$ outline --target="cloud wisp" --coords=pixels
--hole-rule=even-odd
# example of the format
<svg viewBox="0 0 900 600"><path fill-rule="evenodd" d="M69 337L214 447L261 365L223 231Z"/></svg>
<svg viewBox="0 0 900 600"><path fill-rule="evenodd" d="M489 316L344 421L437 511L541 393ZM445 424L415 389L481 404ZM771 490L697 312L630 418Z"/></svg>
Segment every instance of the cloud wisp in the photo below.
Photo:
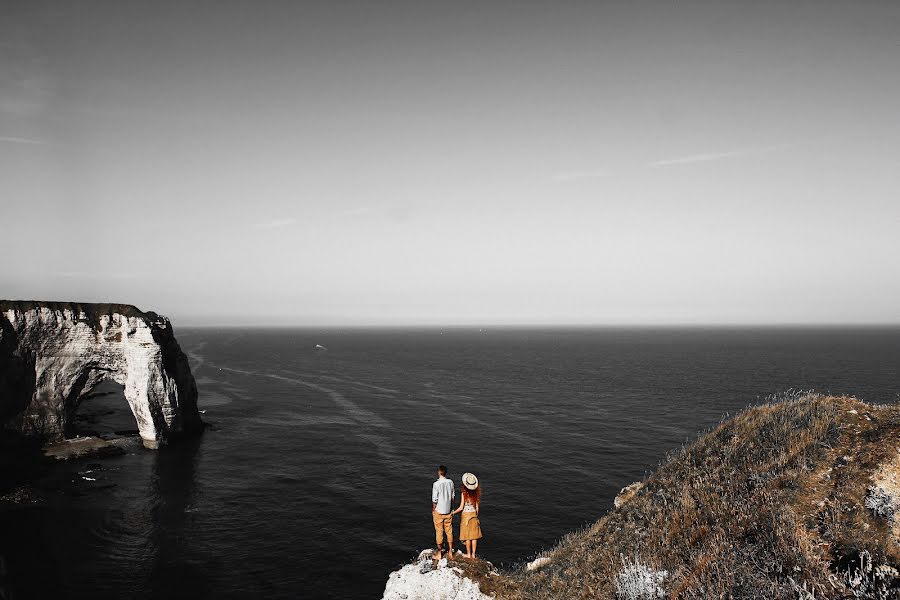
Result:
<svg viewBox="0 0 900 600"><path fill-rule="evenodd" d="M797 147L799 143L778 143L769 145L761 146L740 148L726 151L701 153L694 154L658 160L647 164L649 168L658 168L716 161L740 157L756 156L772 152L782 151Z"/></svg>
<svg viewBox="0 0 900 600"><path fill-rule="evenodd" d="M298 221L294 218L277 218L268 221L254 224L254 228L261 230L270 230L282 228L290 226Z"/></svg>
<svg viewBox="0 0 900 600"><path fill-rule="evenodd" d="M647 165L652 168L657 168L697 163L714 161L731 158L746 154L746 151L727 151L725 152L718 152L702 153L658 160L650 163Z"/></svg>
<svg viewBox="0 0 900 600"><path fill-rule="evenodd" d="M0 142L5 143L19 144L36 145L56 145L56 143L50 141L38 139L17 137L15 136L0 136Z"/></svg>

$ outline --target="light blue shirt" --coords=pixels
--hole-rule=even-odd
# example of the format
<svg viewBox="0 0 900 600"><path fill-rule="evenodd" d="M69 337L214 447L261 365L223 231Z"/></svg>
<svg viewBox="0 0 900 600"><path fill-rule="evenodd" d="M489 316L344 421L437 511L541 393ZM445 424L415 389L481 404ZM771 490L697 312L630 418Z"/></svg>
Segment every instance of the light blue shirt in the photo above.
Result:
<svg viewBox="0 0 900 600"><path fill-rule="evenodd" d="M449 514L452 510L452 501L455 497L455 494L453 481L444 477L441 477L433 483L432 492L432 502L436 504L436 512L442 514Z"/></svg>

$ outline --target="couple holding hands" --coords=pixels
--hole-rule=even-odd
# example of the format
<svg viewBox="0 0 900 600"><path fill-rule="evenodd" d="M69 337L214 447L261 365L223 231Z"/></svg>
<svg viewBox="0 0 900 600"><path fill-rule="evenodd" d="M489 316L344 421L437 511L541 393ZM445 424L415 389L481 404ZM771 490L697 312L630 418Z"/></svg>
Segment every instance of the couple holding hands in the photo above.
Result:
<svg viewBox="0 0 900 600"><path fill-rule="evenodd" d="M476 475L466 472L462 477L461 502L456 510L452 510L452 501L456 498L453 481L447 478L447 467L442 465L437 469L438 479L432 485L432 514L436 537L437 549L433 556L434 560L441 560L443 553L443 542L446 534L448 548L447 559L453 559L453 538L452 516L457 513L462 513L459 538L466 546L466 558L475 559L477 542L482 536L479 519L480 497L481 491Z"/></svg>

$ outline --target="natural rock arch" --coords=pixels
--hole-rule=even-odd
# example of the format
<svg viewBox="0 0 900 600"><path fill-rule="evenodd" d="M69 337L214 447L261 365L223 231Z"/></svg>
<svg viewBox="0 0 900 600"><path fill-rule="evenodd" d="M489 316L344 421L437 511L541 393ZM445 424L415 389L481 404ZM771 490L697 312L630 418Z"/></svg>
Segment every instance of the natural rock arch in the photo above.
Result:
<svg viewBox="0 0 900 600"><path fill-rule="evenodd" d="M83 394L80 400L67 419L69 430L66 434L67 438L76 437L86 435L104 437L137 434L136 421L124 394L126 389L112 378L106 378L88 393Z"/></svg>
<svg viewBox="0 0 900 600"><path fill-rule="evenodd" d="M111 379L122 385L144 445L155 449L167 438L177 434L198 431L203 427L196 406L197 388L186 357L175 340L169 320L151 312L145 313L131 305L61 303L24 301L0 301L0 420L27 434L39 434L56 441L70 433L70 421L81 398L104 379Z"/></svg>

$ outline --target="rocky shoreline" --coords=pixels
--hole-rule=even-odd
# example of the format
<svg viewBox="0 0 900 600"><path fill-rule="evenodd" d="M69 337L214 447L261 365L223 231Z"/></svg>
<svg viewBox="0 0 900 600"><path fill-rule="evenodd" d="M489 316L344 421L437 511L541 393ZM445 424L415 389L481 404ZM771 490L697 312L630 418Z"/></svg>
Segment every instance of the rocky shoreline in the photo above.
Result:
<svg viewBox="0 0 900 600"><path fill-rule="evenodd" d="M129 305L0 300L0 507L41 505L42 491L34 484L52 468L53 462L105 458L157 447L177 438L201 433L204 427L197 409L197 388L186 357L178 345L168 318ZM97 423L111 416L116 426L109 432L95 430ZM102 397L93 409L77 411L84 399ZM101 391L109 383L116 392Z"/></svg>

